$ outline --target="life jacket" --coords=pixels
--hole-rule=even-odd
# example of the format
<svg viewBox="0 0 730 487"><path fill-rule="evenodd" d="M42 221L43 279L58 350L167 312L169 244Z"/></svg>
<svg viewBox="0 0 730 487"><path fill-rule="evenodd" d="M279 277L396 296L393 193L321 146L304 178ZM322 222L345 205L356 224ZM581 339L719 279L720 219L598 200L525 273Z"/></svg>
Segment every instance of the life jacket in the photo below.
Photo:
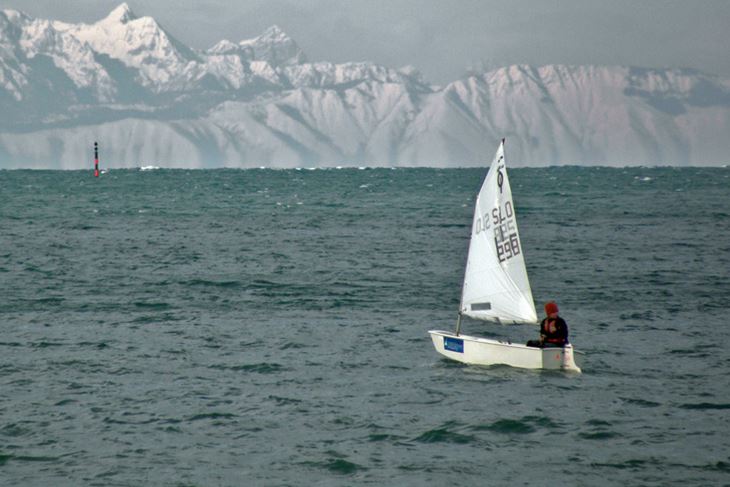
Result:
<svg viewBox="0 0 730 487"><path fill-rule="evenodd" d="M563 329L563 336L555 336L560 331L557 325L557 321L561 318L558 317L554 319L546 318L543 323L542 329L542 333L545 337L545 342L558 345L563 345L567 343L567 329Z"/></svg>

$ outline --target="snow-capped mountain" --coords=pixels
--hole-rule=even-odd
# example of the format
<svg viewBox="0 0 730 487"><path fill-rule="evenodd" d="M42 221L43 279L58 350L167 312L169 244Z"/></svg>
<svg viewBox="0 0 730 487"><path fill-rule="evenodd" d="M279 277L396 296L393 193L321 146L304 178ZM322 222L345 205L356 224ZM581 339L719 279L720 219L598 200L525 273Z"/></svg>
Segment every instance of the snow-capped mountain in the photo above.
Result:
<svg viewBox="0 0 730 487"><path fill-rule="evenodd" d="M260 36L253 39L240 41L237 45L227 40L222 40L206 52L212 55L223 55L234 54L248 61L264 61L274 65L293 65L306 63L306 56L296 43L277 26L273 25Z"/></svg>
<svg viewBox="0 0 730 487"><path fill-rule="evenodd" d="M238 41L223 40L203 52L187 47L151 17L137 16L125 3L94 24L74 24L33 18L13 10L0 11L0 161L0 167L89 168L93 140L101 144L103 167L125 167L151 164L170 167L279 167L327 165L458 166L486 165L500 137L507 137L511 160L517 165L581 164L623 165L635 164L714 165L730 163L730 80L692 70L591 66L512 66L469 76L442 87L430 85L413 67L394 69L367 62L340 63L310 62L295 41L274 25L256 38Z"/></svg>

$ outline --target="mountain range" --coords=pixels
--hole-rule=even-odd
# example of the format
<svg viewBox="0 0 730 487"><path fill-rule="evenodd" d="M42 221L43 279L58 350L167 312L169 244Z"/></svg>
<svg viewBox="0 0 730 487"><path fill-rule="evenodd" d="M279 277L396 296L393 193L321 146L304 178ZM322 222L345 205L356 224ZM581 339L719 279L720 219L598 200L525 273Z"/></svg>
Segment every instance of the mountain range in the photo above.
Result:
<svg viewBox="0 0 730 487"><path fill-rule="evenodd" d="M93 141L99 141L102 167L133 167L152 165L166 167L435 166L485 166L501 138L506 137L511 165L538 166L565 164L622 166L629 165L722 165L730 163L730 79L694 70L673 68L661 69L617 66L515 65L468 75L444 86L432 85L412 66L396 69L369 62L311 62L293 39L274 25L257 37L237 42L223 40L203 52L184 45L151 17L137 17L125 3L94 24L76 24L33 18L14 9L0 12L0 168L78 169L91 167Z"/></svg>

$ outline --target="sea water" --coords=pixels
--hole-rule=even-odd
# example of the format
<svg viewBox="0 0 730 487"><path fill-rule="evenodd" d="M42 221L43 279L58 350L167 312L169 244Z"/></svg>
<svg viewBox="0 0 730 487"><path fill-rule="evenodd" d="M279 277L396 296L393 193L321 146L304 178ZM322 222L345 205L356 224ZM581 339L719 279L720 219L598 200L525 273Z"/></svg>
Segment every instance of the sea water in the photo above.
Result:
<svg viewBox="0 0 730 487"><path fill-rule="evenodd" d="M427 331L455 326L474 202L485 169L205 170L112 170L97 179L90 172L0 171L0 484L25 486L444 485L720 485L730 482L730 170L725 168L551 168L510 171L522 244L539 314L545 301L558 301L584 374L470 366L448 361L434 351ZM495 326L465 319L462 331L521 342L538 336L535 326Z"/></svg>

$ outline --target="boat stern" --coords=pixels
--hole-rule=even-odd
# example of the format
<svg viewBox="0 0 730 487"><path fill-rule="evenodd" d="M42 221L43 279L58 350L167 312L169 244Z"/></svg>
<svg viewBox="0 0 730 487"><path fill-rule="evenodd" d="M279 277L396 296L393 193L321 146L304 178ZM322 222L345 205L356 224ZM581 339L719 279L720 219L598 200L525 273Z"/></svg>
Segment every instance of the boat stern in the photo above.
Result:
<svg viewBox="0 0 730 487"><path fill-rule="evenodd" d="M572 345L568 344L562 348L561 365L561 369L564 370L578 373L582 372L576 363L575 358L575 352Z"/></svg>
<svg viewBox="0 0 730 487"><path fill-rule="evenodd" d="M578 373L582 373L575 361L575 352L571 344L569 344L563 347L548 347L540 349L542 353L543 368L551 370L561 370Z"/></svg>

